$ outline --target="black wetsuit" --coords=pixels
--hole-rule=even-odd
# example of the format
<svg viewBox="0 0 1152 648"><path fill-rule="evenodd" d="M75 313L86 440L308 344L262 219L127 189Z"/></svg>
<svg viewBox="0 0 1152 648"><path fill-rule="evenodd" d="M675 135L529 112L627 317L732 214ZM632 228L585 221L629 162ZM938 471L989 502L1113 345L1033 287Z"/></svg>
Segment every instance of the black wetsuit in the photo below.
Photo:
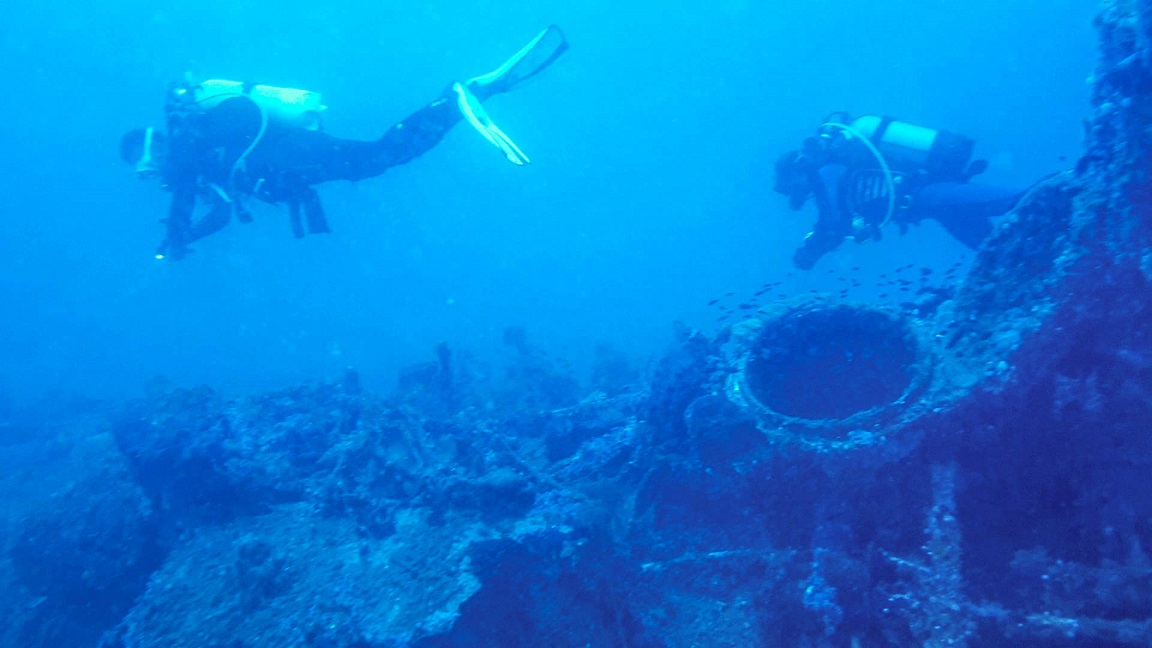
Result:
<svg viewBox="0 0 1152 648"><path fill-rule="evenodd" d="M266 120L256 103L245 97L230 98L207 110L193 110L177 105L170 107L168 124L169 152L160 176L165 187L174 193L167 223L167 238L159 253L179 258L185 254L189 243L222 229L234 215L243 220L249 219L242 200L253 196L270 203L288 205L294 234L303 237L305 220L310 233L330 231L314 185L336 180L356 181L380 175L389 168L410 162L435 146L462 117L454 98L447 93L389 129L380 139L372 141L341 139L324 132L286 127ZM206 214L198 219L193 216L198 200L207 203Z"/></svg>
<svg viewBox="0 0 1152 648"><path fill-rule="evenodd" d="M837 140L834 145L828 146L813 138L805 142L803 157L808 186L818 208L818 218L812 232L793 256L794 264L803 269L811 268L820 257L836 248L847 238L862 240L880 237L880 227L888 217L903 229L926 218L938 221L949 233L966 246L976 249L992 230L992 219L1009 211L1024 193L1022 189L968 184L972 173L956 170L927 169L899 158L887 157L896 197L890 204L888 182L872 153L860 142ZM804 202L792 202L797 210Z"/></svg>

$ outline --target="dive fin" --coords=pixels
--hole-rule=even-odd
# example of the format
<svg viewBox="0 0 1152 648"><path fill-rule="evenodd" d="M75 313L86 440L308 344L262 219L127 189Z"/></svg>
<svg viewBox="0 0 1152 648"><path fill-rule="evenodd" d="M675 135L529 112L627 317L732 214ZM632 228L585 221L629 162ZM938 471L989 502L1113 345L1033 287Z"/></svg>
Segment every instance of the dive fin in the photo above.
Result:
<svg viewBox="0 0 1152 648"><path fill-rule="evenodd" d="M529 164L530 160L518 146L490 119L479 100L464 84L457 82L452 85L452 90L456 93L459 107L467 122L491 143L502 151L507 159L514 164L521 166Z"/></svg>
<svg viewBox="0 0 1152 648"><path fill-rule="evenodd" d="M493 94L509 91L517 85L541 72L562 55L569 47L563 32L556 25L550 25L495 70L468 80L467 84L472 91L478 93L484 100Z"/></svg>

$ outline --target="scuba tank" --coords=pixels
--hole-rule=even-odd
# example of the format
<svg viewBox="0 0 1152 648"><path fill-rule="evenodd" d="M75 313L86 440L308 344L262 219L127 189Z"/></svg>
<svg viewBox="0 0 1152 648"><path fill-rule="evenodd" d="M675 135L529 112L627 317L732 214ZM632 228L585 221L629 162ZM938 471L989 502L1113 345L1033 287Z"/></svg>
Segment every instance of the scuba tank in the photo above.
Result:
<svg viewBox="0 0 1152 648"><path fill-rule="evenodd" d="M205 111L232 97L243 96L250 98L265 114L269 122L288 127L315 130L320 129L320 115L326 108L319 93L304 90L263 85L255 85L226 80L209 80L185 86L175 89L176 99Z"/></svg>
<svg viewBox="0 0 1152 648"><path fill-rule="evenodd" d="M865 198L885 201L883 216L870 219L880 227L891 221L898 209L898 192L897 183L908 177L931 178L935 181L965 182L982 168L968 163L974 150L974 140L951 132L928 128L873 115L866 115L853 119L845 113L832 113L819 128L820 138L836 149L842 149L838 144L854 140L863 145L864 154L874 159L878 168L878 177L866 187ZM861 217L859 225L867 225ZM854 217L853 227L858 226Z"/></svg>
<svg viewBox="0 0 1152 648"><path fill-rule="evenodd" d="M964 180L968 174L968 165L973 153L974 143L972 139L951 132L933 129L874 115L864 115L853 120L848 124L855 133L871 141L892 167L905 171L921 170L931 176L944 180Z"/></svg>

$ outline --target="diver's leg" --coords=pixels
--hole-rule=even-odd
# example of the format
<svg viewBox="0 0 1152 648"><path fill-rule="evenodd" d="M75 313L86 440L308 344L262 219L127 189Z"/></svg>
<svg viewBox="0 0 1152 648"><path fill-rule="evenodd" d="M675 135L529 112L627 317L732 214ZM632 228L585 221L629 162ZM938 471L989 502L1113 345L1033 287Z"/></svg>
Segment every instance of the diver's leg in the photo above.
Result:
<svg viewBox="0 0 1152 648"><path fill-rule="evenodd" d="M993 230L992 219L1002 215L1014 208L1024 192L1020 189L964 183L936 183L925 187L918 192L914 200L910 216L915 220L929 218L936 220L956 239L969 248L977 249Z"/></svg>
<svg viewBox="0 0 1152 648"><path fill-rule="evenodd" d="M335 180L355 181L377 176L389 169L412 161L434 148L455 125L465 117L487 138L503 150L508 158L520 165L528 160L491 121L479 105L480 101L511 90L517 85L541 72L565 52L568 46L561 31L553 26L543 31L496 70L461 83L453 83L439 97L393 126L376 141L343 140L319 131L296 131L283 135L275 145L267 143L262 152L268 168L290 169L291 182L295 189ZM269 183L264 189L271 197L284 192L276 190L275 178L265 178ZM255 160L249 160L250 166L257 166Z"/></svg>
<svg viewBox="0 0 1152 648"><path fill-rule="evenodd" d="M302 199L308 187L336 180L357 181L381 175L389 168L410 162L435 146L461 117L453 101L441 99L427 106L394 126L378 140L368 141L337 138L325 132L300 130L285 133L253 155L248 165L256 193L266 200L280 202Z"/></svg>
<svg viewBox="0 0 1152 648"><path fill-rule="evenodd" d="M363 172L377 175L390 167L408 163L434 148L455 125L461 121L462 115L453 96L447 90L443 95L393 126L375 143L374 152L362 162Z"/></svg>
<svg viewBox="0 0 1152 648"><path fill-rule="evenodd" d="M948 213L935 216L935 220L958 241L970 249L977 249L982 243L993 231L992 221L988 217Z"/></svg>
<svg viewBox="0 0 1152 648"><path fill-rule="evenodd" d="M377 141L381 150L353 165L366 177L380 174L389 167L407 163L434 148L453 127L465 116L474 124L479 120L485 132L495 130L501 138L506 139L490 121L475 101L483 101L497 94L508 92L524 81L540 73L568 49L568 45L560 29L551 25L495 70L449 87L440 97L394 126Z"/></svg>
<svg viewBox="0 0 1152 648"><path fill-rule="evenodd" d="M280 160L294 160L293 173L303 184L312 185L335 180L357 181L381 175L390 168L409 163L434 148L463 117L455 96L449 91L393 126L378 140L366 141L339 139L323 132L305 131L291 135L292 142Z"/></svg>
<svg viewBox="0 0 1152 648"><path fill-rule="evenodd" d="M380 139L373 141L344 140L321 132L308 131L293 137L298 142L294 148L303 149L300 159L309 161L296 167L296 174L305 185L312 185L334 180L358 181L380 175L390 168L408 163L433 149L462 118L454 98L448 98L447 93L393 126Z"/></svg>

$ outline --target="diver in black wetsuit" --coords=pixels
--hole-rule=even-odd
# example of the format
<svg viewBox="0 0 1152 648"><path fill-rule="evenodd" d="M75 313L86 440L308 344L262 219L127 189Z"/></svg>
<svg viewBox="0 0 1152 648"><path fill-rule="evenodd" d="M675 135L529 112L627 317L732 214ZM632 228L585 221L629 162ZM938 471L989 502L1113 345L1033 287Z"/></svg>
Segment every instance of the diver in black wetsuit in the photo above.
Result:
<svg viewBox="0 0 1152 648"><path fill-rule="evenodd" d="M174 86L168 100L166 134L151 128L131 131L121 139L121 156L144 178L155 178L174 195L166 222L167 236L155 257L181 259L190 251L188 244L222 229L234 215L244 223L252 219L243 202L251 196L272 204L288 204L294 234L317 233L330 231L315 185L335 180L355 181L380 175L389 168L410 162L435 146L453 126L464 118L515 164L528 164L528 158L488 117L480 103L493 95L509 91L522 81L542 71L568 49L561 31L554 26L547 28L496 71L451 86L437 99L389 129L380 139L373 141L342 140L318 129L319 95L302 91L219 81ZM201 218L194 218L197 201L207 203L207 212Z"/></svg>
<svg viewBox="0 0 1152 648"><path fill-rule="evenodd" d="M775 191L788 196L790 209L800 210L809 198L814 198L819 213L816 224L792 259L800 269L810 269L823 256L849 238L860 242L881 237L881 227L893 221L902 231L928 217L935 220L964 245L975 249L992 231L992 218L1010 211L1026 191L1020 189L969 184L969 180L988 168L985 160L970 161L975 142L959 135L874 116L863 116L855 119L838 112L825 120L816 137L806 138L801 149L783 154L776 163Z"/></svg>

